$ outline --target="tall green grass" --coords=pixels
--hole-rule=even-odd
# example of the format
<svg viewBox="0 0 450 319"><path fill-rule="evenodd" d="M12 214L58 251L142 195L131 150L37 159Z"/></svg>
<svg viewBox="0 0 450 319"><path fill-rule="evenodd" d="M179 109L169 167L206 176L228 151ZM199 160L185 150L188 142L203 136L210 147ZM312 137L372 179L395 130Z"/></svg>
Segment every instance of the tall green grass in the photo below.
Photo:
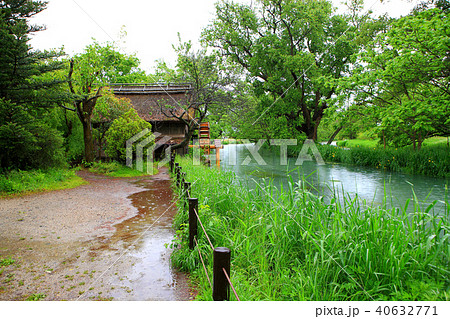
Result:
<svg viewBox="0 0 450 319"><path fill-rule="evenodd" d="M414 151L408 148L395 149L391 148L384 149L381 147L356 147L348 149L326 145L317 145L320 153L325 161L329 161L362 166L369 166L388 171L427 175L439 177L450 177L450 149L445 145L439 145L422 148L420 151Z"/></svg>
<svg viewBox="0 0 450 319"><path fill-rule="evenodd" d="M314 195L300 184L290 183L288 189L278 190L269 182L253 189L236 178L234 174L200 166L193 166L191 158L178 159L192 186L191 196L199 198L199 215L209 237L215 247L224 246L232 250L231 279L241 300L448 300L450 296L449 285L450 230L449 219L450 207L448 198L443 199L446 204L444 216L431 216L431 206L421 212L419 202L407 202L404 207L387 210L380 207L371 207L356 198L341 197L337 194L330 201L321 196ZM172 261L175 266L192 274L198 284L199 300L211 300L211 291L198 255L198 249L202 252L211 278L212 252L199 226L199 246L192 251L188 250L187 235L187 212L180 199L179 212L173 225L178 231L173 245L177 247L172 255ZM413 205L415 213L407 213L408 205Z"/></svg>

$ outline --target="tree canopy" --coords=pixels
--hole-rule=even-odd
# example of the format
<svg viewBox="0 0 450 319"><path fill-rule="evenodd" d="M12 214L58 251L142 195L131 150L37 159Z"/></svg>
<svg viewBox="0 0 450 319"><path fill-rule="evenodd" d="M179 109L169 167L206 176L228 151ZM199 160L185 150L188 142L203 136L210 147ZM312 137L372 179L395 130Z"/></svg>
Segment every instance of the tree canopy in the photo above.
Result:
<svg viewBox="0 0 450 319"><path fill-rule="evenodd" d="M94 145L92 129L92 116L97 103L98 99L102 97L102 88L111 83L123 83L138 82L146 79L145 72L139 69L139 61L135 56L122 53L112 44L108 43L102 45L95 41L86 47L83 53L77 54L70 60L70 64L68 76L68 82L70 91L73 97L73 103L74 109L70 109L76 112L83 126L84 146L85 147L84 158L86 162L92 162L95 156L94 151Z"/></svg>
<svg viewBox="0 0 450 319"><path fill-rule="evenodd" d="M351 91L355 99L355 103L366 106L366 112L377 117L378 129L386 135L393 144L398 145L417 144L419 148L425 138L435 136L450 136L450 130L450 25L447 12L438 8L414 11L409 15L394 21L387 32L379 35L366 49L361 55L351 81Z"/></svg>
<svg viewBox="0 0 450 319"><path fill-rule="evenodd" d="M256 7L223 1L216 5L216 19L203 33L204 41L243 67L246 71L260 102L253 123L260 126L272 137L281 137L288 138L304 136L313 139L317 139L317 131L326 110L329 106L328 101L336 91L336 80L348 74L353 55L358 52L360 42L370 33L366 32L358 33L368 23L361 19L356 24L353 16L334 14L330 1L320 0L293 1L289 0L261 0Z"/></svg>
<svg viewBox="0 0 450 319"><path fill-rule="evenodd" d="M49 125L46 118L48 108L65 99L67 95L59 89L62 81L51 76L56 70L61 69L63 65L60 59L62 53L56 50L43 52L34 50L29 46L30 34L44 30L43 26L29 25L28 19L46 9L46 1L5 0L0 2L0 143L2 151L0 158L1 169L26 168L34 168L60 164L62 160L62 139L61 134Z"/></svg>

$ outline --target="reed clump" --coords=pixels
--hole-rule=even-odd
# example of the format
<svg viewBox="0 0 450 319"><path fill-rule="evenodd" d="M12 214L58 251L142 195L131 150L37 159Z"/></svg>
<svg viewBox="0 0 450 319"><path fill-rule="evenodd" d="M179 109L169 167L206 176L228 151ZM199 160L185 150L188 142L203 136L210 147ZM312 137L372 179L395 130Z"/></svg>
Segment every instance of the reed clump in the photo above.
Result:
<svg viewBox="0 0 450 319"><path fill-rule="evenodd" d="M268 181L260 181L256 187L251 187L231 173L200 166L193 166L190 158L176 159L187 174L187 180L192 183L191 196L199 198L199 215L210 239L215 247L224 246L232 250L231 279L241 300L448 300L450 296L449 284L450 230L449 219L450 206L447 198L443 199L445 209L439 214L433 214L434 203L422 211L417 200L408 201L403 207L387 209L383 206L371 206L358 199L336 193L330 198L314 194L303 183L289 183L288 189L278 189ZM188 248L187 211L179 200L179 211L174 223L178 233L172 245L176 247L172 255L172 263L181 270L190 272L198 285L200 300L211 300L211 289L207 280L198 253L200 249L211 278L212 254L203 232L199 230L199 244L192 252ZM409 206L413 206L414 213L410 213Z"/></svg>
<svg viewBox="0 0 450 319"><path fill-rule="evenodd" d="M384 148L380 146L374 147L359 147L345 148L326 145L317 145L321 155L325 161L336 162L355 165L371 167L387 171L400 172L440 177L450 177L450 149L445 145L440 145L425 147L418 151L414 151L409 148Z"/></svg>

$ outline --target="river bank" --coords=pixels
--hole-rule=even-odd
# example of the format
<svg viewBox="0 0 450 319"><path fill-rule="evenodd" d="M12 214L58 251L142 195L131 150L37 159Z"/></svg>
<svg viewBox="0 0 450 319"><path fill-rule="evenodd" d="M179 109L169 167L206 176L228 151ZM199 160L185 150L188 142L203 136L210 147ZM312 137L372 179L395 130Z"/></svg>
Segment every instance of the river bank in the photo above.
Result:
<svg viewBox="0 0 450 319"><path fill-rule="evenodd" d="M341 163L375 168L386 171L399 172L411 174L417 174L436 177L450 178L450 149L446 145L442 145L425 147L418 151L414 151L408 148L401 148L397 149L393 148L371 147L338 147L327 145L317 145L320 153L325 161Z"/></svg>
<svg viewBox="0 0 450 319"><path fill-rule="evenodd" d="M177 159L187 174L187 180L192 183L191 196L199 199L199 216L214 247L225 246L232 250L231 280L241 300L447 300L449 293L449 219L450 206L447 200L445 212L442 216L429 214L431 206L422 211L420 203L407 201L414 207L414 213L408 213L406 207L388 209L383 206L373 206L364 201L346 196L325 201L323 196L312 194L306 184L290 183L282 190L273 186L269 181L261 179L256 187L249 188L245 181L237 178L233 172L192 165L192 159ZM179 267L192 273L200 284L199 300L211 300L211 290L198 256L198 249L202 252L208 271L212 268L211 252L205 236L199 231L199 245L191 252L187 246L187 211L180 208L174 224L180 229L177 233L178 247L172 255L173 262Z"/></svg>

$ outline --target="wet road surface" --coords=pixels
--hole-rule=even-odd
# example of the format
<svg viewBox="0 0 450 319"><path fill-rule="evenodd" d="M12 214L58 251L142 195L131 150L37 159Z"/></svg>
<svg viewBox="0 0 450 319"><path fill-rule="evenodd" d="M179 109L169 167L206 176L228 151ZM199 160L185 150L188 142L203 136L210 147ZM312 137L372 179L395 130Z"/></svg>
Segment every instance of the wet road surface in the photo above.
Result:
<svg viewBox="0 0 450 319"><path fill-rule="evenodd" d="M50 195L38 194L8 202L0 202L0 212L0 258L10 257L16 260L14 264L3 268L3 272L0 276L0 300L23 300L33 294L44 294L46 300L193 300L193 292L185 275L174 270L170 265L170 245L174 232L171 227L176 210L167 169L163 167L159 174L151 177L125 180L121 179L111 179L84 173L84 177L91 183L77 189L55 192ZM72 202L77 208L75 213L63 214L58 211L66 209L64 205L56 209L48 209L46 196L51 196L51 202L61 202L69 197L80 200L80 203ZM29 221L24 229L15 219L18 213L27 213L28 207L19 212L25 201L32 202L35 210L30 209L25 221ZM89 214L75 214L83 209L83 197L89 197L89 209L97 213L94 217ZM39 227L43 219L48 220L50 217L51 221ZM24 232L26 228L26 235L15 232ZM48 236L41 236L45 231Z"/></svg>

